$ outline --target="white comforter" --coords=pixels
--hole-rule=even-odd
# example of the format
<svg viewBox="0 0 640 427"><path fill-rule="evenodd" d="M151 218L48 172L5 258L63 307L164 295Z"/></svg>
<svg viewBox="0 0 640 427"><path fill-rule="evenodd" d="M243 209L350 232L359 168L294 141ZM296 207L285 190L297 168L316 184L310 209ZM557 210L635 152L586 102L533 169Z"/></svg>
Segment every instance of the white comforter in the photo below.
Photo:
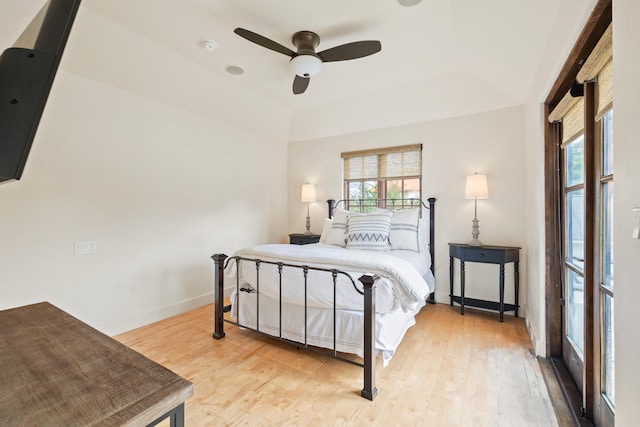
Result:
<svg viewBox="0 0 640 427"><path fill-rule="evenodd" d="M384 252L347 249L330 245L300 245L273 244L255 246L238 251L234 255L252 259L258 258L264 261L281 262L292 264L340 270L350 274L360 290L363 286L357 279L364 274L376 276L376 313L387 313L399 308L406 312L415 312L418 307L422 306L430 291L429 287L422 276L409 262ZM259 284L256 275L255 262L242 261L239 273L240 287L247 285L275 300L279 299L279 278L277 266L262 263L260 267ZM307 282L307 306L324 308L333 306L333 283L331 273L309 270ZM282 302L290 304L303 305L305 298L303 270L285 267L283 271ZM354 290L351 280L339 274L336 289L336 305L337 309L363 310L363 296ZM227 270L227 286L235 283L235 262L231 261Z"/></svg>

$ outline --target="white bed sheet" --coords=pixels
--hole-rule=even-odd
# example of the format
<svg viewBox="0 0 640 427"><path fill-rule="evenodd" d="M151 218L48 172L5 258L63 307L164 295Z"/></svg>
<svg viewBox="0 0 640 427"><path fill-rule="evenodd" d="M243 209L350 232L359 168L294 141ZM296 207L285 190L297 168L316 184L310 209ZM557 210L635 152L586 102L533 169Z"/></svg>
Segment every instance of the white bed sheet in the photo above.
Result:
<svg viewBox="0 0 640 427"><path fill-rule="evenodd" d="M280 333L279 302L261 293L259 300L260 322L256 324L256 301L259 295L255 293L239 292L239 303L234 292L231 299L232 303L231 318L248 328L257 329L268 334L302 343L305 343L305 327L304 306L282 303L282 331ZM415 314L425 305L424 300L414 311L406 312L400 309L375 316L375 350L382 354L384 366L388 364L409 328L415 324ZM336 351L355 354L363 358L363 333L364 317L362 311L350 310L336 310ZM310 307L307 310L307 345L333 349L333 309Z"/></svg>
<svg viewBox="0 0 640 427"><path fill-rule="evenodd" d="M434 289L429 260L426 254L409 251L396 251L382 252L357 250L322 244L307 245L262 245L244 249L234 254L247 258L258 258L264 261L276 262L281 261L292 264L331 269L335 268L348 273L355 282L358 288L363 289L358 279L362 274L369 274L376 277L376 296L375 305L377 313L387 313L400 309L406 312L415 312L417 306L421 306L429 294ZM284 268L282 274L282 292L279 287L280 277L277 265L261 263L258 277L254 262L242 261L239 269L240 287L252 288L277 301L281 293L283 303L295 305L305 305L304 273L301 269L291 268ZM324 308L332 308L334 301L334 290L331 272L308 270L306 301L307 307ZM348 310L363 310L363 296L354 289L349 277L338 274L336 289L336 308ZM235 284L235 262L231 261L227 269L226 284Z"/></svg>

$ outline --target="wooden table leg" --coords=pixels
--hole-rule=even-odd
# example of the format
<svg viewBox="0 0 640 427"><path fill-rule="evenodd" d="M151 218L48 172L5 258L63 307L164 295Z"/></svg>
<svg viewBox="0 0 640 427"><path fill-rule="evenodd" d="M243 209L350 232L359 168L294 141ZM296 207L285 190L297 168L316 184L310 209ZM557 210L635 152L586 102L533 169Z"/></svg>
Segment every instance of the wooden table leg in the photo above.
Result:
<svg viewBox="0 0 640 427"><path fill-rule="evenodd" d="M461 274L461 300L460 311L461 315L464 315L465 293L465 263L462 259L460 262L461 268L460 266Z"/></svg>
<svg viewBox="0 0 640 427"><path fill-rule="evenodd" d="M504 274L505 268L503 263L501 263L500 266L500 284L499 282L500 290L500 322L503 322L504 310Z"/></svg>
<svg viewBox="0 0 640 427"><path fill-rule="evenodd" d="M453 306L454 284L454 259L451 255L450 258L450 306Z"/></svg>
<svg viewBox="0 0 640 427"><path fill-rule="evenodd" d="M519 262L515 260L514 265L514 273L515 301L515 315L516 319L518 317L519 299Z"/></svg>

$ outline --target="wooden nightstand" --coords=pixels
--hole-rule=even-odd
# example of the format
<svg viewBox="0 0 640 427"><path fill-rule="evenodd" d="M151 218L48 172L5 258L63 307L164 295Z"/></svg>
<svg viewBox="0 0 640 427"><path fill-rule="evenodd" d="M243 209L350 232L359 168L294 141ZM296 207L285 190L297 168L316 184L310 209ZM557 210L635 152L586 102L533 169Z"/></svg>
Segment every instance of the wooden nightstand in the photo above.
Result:
<svg viewBox="0 0 640 427"><path fill-rule="evenodd" d="M290 244L303 245L315 243L318 243L320 239L320 235L308 234L293 233L289 234L290 240Z"/></svg>
<svg viewBox="0 0 640 427"><path fill-rule="evenodd" d="M466 244L449 243L450 251L450 306L455 302L460 304L460 312L463 316L465 305L500 311L500 322L503 322L503 315L504 311L514 311L515 317L518 317L519 272L519 247L495 246L473 246ZM470 298L465 298L465 262L473 262L499 264L500 268L499 289L499 302L488 301ZM514 275L515 299L514 304L504 304L504 264L514 262ZM454 295L454 258L458 258L460 262L460 273L461 291L460 296Z"/></svg>

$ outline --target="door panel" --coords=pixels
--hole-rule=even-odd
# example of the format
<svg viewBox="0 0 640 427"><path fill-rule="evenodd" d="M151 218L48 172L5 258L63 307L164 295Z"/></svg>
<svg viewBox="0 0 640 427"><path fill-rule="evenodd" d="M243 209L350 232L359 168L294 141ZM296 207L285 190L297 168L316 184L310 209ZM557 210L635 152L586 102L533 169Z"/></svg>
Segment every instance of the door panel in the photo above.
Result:
<svg viewBox="0 0 640 427"><path fill-rule="evenodd" d="M584 136L580 135L564 146L564 199L563 203L564 209L563 239L564 245L564 267L563 272L564 293L563 297L564 301L563 320L564 330L562 344L563 360L581 393L584 389L584 376L583 372L584 362L585 327L585 287L584 272L585 250L585 169Z"/></svg>
<svg viewBox="0 0 640 427"><path fill-rule="evenodd" d="M599 144L597 153L600 159L598 163L600 184L600 192L599 205L600 219L599 228L601 237L596 252L600 254L598 258L599 265L598 290L598 303L595 308L597 349L597 358L595 362L599 369L594 371L595 378L594 385L594 420L597 426L614 426L615 396L615 353L614 316L614 267L613 214L614 192L613 155L613 109L604 115L598 126Z"/></svg>

